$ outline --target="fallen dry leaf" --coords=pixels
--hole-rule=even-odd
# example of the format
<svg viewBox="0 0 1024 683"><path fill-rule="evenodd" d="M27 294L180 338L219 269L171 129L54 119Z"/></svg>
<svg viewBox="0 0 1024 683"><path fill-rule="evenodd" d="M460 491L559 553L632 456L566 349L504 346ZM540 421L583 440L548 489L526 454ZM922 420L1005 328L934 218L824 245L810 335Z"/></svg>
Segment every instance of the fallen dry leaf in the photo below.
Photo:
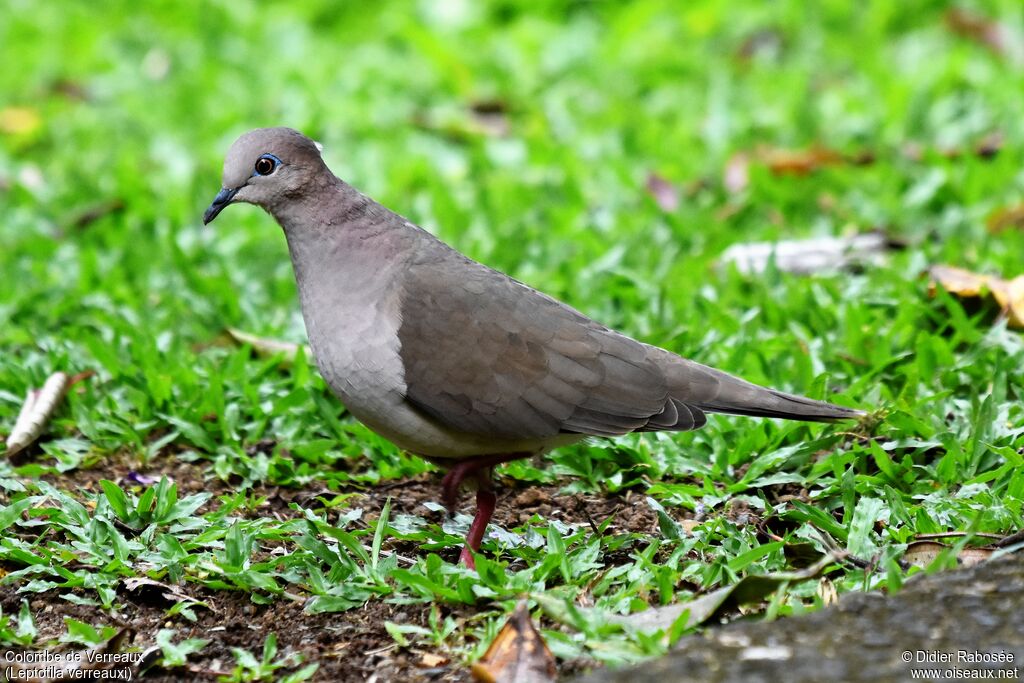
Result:
<svg viewBox="0 0 1024 683"><path fill-rule="evenodd" d="M932 279L930 287L933 293L936 286L940 286L949 293L961 298L970 298L981 297L985 292L989 292L1007 316L1007 323L1010 328L1024 329L1024 274L1007 281L1000 277L975 273L958 267L939 265L929 269L929 274Z"/></svg>
<svg viewBox="0 0 1024 683"><path fill-rule="evenodd" d="M14 426L6 441L7 448L5 455L11 458L29 446L41 435L68 389L75 383L92 375L92 372L82 373L73 377L63 372L56 372L49 377L40 389L30 389L15 422Z"/></svg>
<svg viewBox="0 0 1024 683"><path fill-rule="evenodd" d="M989 232L994 234L999 233L1011 228L1024 230L1024 203L1001 208L994 212L987 218L986 222Z"/></svg>
<svg viewBox="0 0 1024 683"><path fill-rule="evenodd" d="M805 149L789 149L759 146L754 151L737 151L728 158L722 173L722 185L731 196L737 194L749 187L750 165L755 164L766 166L775 176L807 176L824 167L837 165L868 166L875 163L879 157L886 155L873 149L863 149L845 153L825 147L819 144ZM916 142L908 142L897 152L893 153L915 162L923 161L927 152L931 151L947 159L956 159L966 156L975 156L985 159L994 158L1004 147L1004 134L1000 131L992 131L969 145L931 150Z"/></svg>
<svg viewBox="0 0 1024 683"><path fill-rule="evenodd" d="M812 566L800 571L745 576L738 582L684 603L652 608L626 616L613 615L608 620L639 631L667 630L685 614L686 622L685 628L691 628L705 622L723 609L731 605L740 605L761 601L784 583L794 583L816 578L827 568L836 562L845 553L833 551Z"/></svg>
<svg viewBox="0 0 1024 683"><path fill-rule="evenodd" d="M307 358L310 357L310 350L307 346L274 339L261 337L230 327L226 329L228 334L237 344L248 344L260 356L273 356L279 354L283 356L284 363L289 364L293 362L301 346Z"/></svg>
<svg viewBox="0 0 1024 683"><path fill-rule="evenodd" d="M724 264L734 264L739 272L750 275L764 272L773 258L776 266L780 271L798 274L807 274L839 270L853 266L875 265L884 261L885 255L895 247L895 243L883 233L874 232L847 237L830 237L774 242L757 242L732 245L722 254L720 262Z"/></svg>
<svg viewBox="0 0 1024 683"><path fill-rule="evenodd" d="M1007 281L1003 280L994 281L991 285L992 293L997 302L1007 315L1009 326L1018 329L1024 328L1024 274Z"/></svg>
<svg viewBox="0 0 1024 683"><path fill-rule="evenodd" d="M449 659L448 657L432 653L423 653L418 665L418 667L432 669L448 663Z"/></svg>
<svg viewBox="0 0 1024 683"><path fill-rule="evenodd" d="M962 7L954 7L946 11L945 18L947 28L958 36L968 38L989 48L998 55L1005 55L1009 49L1010 37L1009 31L998 23L987 17Z"/></svg>
<svg viewBox="0 0 1024 683"><path fill-rule="evenodd" d="M557 670L554 658L542 637L535 627L528 611L526 601L522 600L481 659L472 665L471 670L474 679L480 683L550 683L556 680Z"/></svg>
<svg viewBox="0 0 1024 683"><path fill-rule="evenodd" d="M819 146L815 146L808 149L802 150L770 149L761 154L763 160L771 172L777 175L807 175L825 166L840 163L844 161L843 155L836 151Z"/></svg>
<svg viewBox="0 0 1024 683"><path fill-rule="evenodd" d="M676 187L659 175L653 172L648 174L645 185L648 192L661 210L668 213L676 211L679 207L680 203L679 193Z"/></svg>
<svg viewBox="0 0 1024 683"><path fill-rule="evenodd" d="M958 267L939 265L930 268L929 273L932 279L931 286L940 285L948 292L966 298L980 296L983 291L988 291L990 276L978 274Z"/></svg>
<svg viewBox="0 0 1024 683"><path fill-rule="evenodd" d="M703 524L703 521L691 518L687 518L678 521L679 526L688 534L692 534L694 529Z"/></svg>
<svg viewBox="0 0 1024 683"><path fill-rule="evenodd" d="M833 582L826 577L823 577L819 582L817 590L817 594L822 600L823 605L828 606L836 604L839 599L838 593Z"/></svg>
<svg viewBox="0 0 1024 683"><path fill-rule="evenodd" d="M927 567L944 551L949 550L952 546L934 541L927 540L923 541L916 541L909 544L903 556L903 560L913 565L921 567ZM990 558L994 550L990 548L968 546L961 549L957 555L958 564L965 566L972 566L980 563Z"/></svg>
<svg viewBox="0 0 1024 683"><path fill-rule="evenodd" d="M84 208L79 209L69 216L65 222L70 228L81 229L100 219L109 215L118 213L124 210L125 206L124 200L117 198L104 200L90 205Z"/></svg>

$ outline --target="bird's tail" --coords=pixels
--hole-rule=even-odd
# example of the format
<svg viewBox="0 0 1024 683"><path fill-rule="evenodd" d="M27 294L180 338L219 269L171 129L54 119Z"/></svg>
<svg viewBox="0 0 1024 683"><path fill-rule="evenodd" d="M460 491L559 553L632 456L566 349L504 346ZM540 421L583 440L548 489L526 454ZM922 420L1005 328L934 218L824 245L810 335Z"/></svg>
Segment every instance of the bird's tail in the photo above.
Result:
<svg viewBox="0 0 1024 683"><path fill-rule="evenodd" d="M866 414L865 411L841 406L752 384L723 372L708 368L718 381L719 390L716 396L699 404L700 408L705 411L748 416L777 418L803 421L832 422L849 419L856 419Z"/></svg>

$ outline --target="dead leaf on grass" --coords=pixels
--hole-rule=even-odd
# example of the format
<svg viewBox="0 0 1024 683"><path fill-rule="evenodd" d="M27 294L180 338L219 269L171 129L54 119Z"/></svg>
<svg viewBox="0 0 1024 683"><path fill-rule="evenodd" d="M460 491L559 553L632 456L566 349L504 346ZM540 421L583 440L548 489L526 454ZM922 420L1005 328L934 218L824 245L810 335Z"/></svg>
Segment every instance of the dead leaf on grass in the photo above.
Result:
<svg viewBox="0 0 1024 683"><path fill-rule="evenodd" d="M653 608L627 616L612 615L608 620L639 631L667 630L686 614L684 630L705 622L726 608L761 601L783 584L801 582L819 577L824 570L839 560L843 553L830 553L812 566L800 571L775 573L763 575L748 575L735 584L716 590L688 602Z"/></svg>
<svg viewBox="0 0 1024 683"><path fill-rule="evenodd" d="M69 388L74 384L92 375L91 370L72 377L63 372L52 373L40 389L30 389L20 411L10 434L6 440L7 449L5 454L9 459L22 451L38 439L42 434Z"/></svg>
<svg viewBox="0 0 1024 683"><path fill-rule="evenodd" d="M421 668L433 669L446 664L449 662L449 658L445 656L432 653L423 653L420 660L417 665Z"/></svg>
<svg viewBox="0 0 1024 683"><path fill-rule="evenodd" d="M1001 57L1008 58L1012 63L1020 65L1024 61L1024 46L1021 34L1010 27L974 11L963 8L950 8L945 14L945 23L948 29L955 34L983 45Z"/></svg>
<svg viewBox="0 0 1024 683"><path fill-rule="evenodd" d="M308 359L311 350L307 346L270 338L261 337L228 326L227 333L235 342L241 345L248 344L258 356L269 357L279 354L283 355L283 362L287 364L293 363L301 347Z"/></svg>
<svg viewBox="0 0 1024 683"><path fill-rule="evenodd" d="M776 148L762 145L751 151L737 151L728 158L722 173L722 184L730 195L738 194L749 187L750 167L755 164L764 165L774 176L808 176L827 166L868 166L876 162L882 153L872 149L863 149L845 153L818 144L804 149ZM1004 147L1004 134L1000 131L993 131L985 135L972 144L956 147L937 149L933 152L949 159L956 159L967 156L976 156L983 159L994 158ZM899 152L902 157L915 162L923 161L928 150L925 146L914 142L907 142Z"/></svg>
<svg viewBox="0 0 1024 683"><path fill-rule="evenodd" d="M1000 208L995 211L987 218L986 223L989 232L995 234L1011 229L1015 229L1024 230L1024 203Z"/></svg>
<svg viewBox="0 0 1024 683"><path fill-rule="evenodd" d="M556 680L557 670L554 657L534 625L525 600L522 600L481 659L472 665L471 671L474 679L480 683L550 683Z"/></svg>
<svg viewBox="0 0 1024 683"><path fill-rule="evenodd" d="M823 606L828 606L836 604L839 599L838 593L833 582L826 577L823 577L819 582L817 589L817 594L822 600Z"/></svg>
<svg viewBox="0 0 1024 683"><path fill-rule="evenodd" d="M77 209L66 218L64 222L68 226L75 229L82 229L88 226L92 223L107 216L121 212L125 209L126 205L123 199L119 198L108 199Z"/></svg>
<svg viewBox="0 0 1024 683"><path fill-rule="evenodd" d="M776 266L780 271L798 274L806 274L836 271L855 266L878 265L884 261L887 253L898 245L882 232L872 232L846 237L829 237L773 242L754 242L733 245L723 253L720 260L721 264L734 264L740 273L754 275L764 272L773 258Z"/></svg>
<svg viewBox="0 0 1024 683"><path fill-rule="evenodd" d="M807 175L825 166L838 164L844 162L844 157L840 152L817 145L810 148L801 150L777 149L769 149L761 153L762 159L772 173L776 175Z"/></svg>
<svg viewBox="0 0 1024 683"><path fill-rule="evenodd" d="M930 287L933 294L936 286L940 286L949 293L960 298L971 298L982 297L985 293L989 293L1007 316L1007 323L1010 328L1024 329L1024 274L1009 280L996 276L981 274L953 266L938 265L929 269L929 274L932 280Z"/></svg>
<svg viewBox="0 0 1024 683"><path fill-rule="evenodd" d="M916 541L909 544L902 560L919 567L927 567L943 552L949 550L952 546L934 541ZM994 550L989 548L967 546L961 549L957 555L958 564L965 566L972 566L985 561L990 558Z"/></svg>

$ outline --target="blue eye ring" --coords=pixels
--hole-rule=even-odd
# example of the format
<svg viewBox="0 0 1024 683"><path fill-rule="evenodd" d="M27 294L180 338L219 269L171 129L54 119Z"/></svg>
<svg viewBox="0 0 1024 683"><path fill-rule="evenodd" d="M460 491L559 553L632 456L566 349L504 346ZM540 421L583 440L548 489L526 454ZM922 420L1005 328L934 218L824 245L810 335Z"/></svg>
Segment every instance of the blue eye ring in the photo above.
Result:
<svg viewBox="0 0 1024 683"><path fill-rule="evenodd" d="M266 176L272 174L282 164L281 160L274 155L268 153L260 156L255 162L254 167L253 176Z"/></svg>

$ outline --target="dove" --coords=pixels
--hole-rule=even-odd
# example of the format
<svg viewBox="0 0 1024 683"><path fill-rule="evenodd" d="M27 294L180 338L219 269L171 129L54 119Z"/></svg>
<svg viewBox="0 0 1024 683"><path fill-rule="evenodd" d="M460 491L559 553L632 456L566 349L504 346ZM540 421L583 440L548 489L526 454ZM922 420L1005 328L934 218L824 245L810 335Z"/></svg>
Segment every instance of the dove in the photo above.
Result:
<svg viewBox="0 0 1024 683"><path fill-rule="evenodd" d="M238 138L226 154L221 188L202 217L207 225L232 203L248 203L266 210L284 230L312 354L323 378L353 417L398 446L447 470L441 482L443 503L454 513L462 483L476 487L476 509L459 560L471 569L497 502L491 472L499 463L534 457L589 437L615 437L635 432L696 430L705 424L709 413L827 422L860 417L864 412L759 386L616 332L538 290L471 259L336 177L324 162L319 145L292 128L254 129Z"/></svg>

